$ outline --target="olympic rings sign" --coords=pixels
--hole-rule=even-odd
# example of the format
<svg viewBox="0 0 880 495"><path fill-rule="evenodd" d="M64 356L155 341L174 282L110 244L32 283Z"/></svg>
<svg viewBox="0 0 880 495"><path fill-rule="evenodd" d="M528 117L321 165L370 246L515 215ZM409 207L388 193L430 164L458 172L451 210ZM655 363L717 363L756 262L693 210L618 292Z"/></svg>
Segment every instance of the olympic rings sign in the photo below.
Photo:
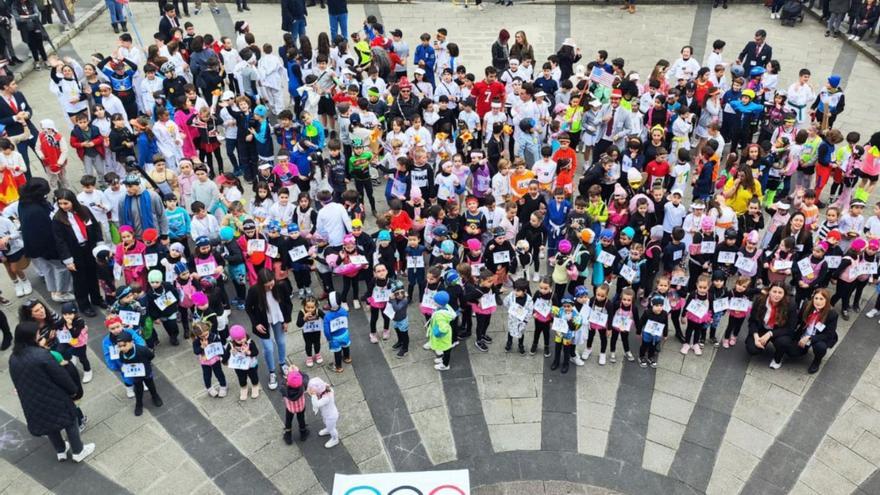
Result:
<svg viewBox="0 0 880 495"><path fill-rule="evenodd" d="M433 471L398 473L385 473L362 475L343 475L337 474L334 479L333 495L470 495L469 471L465 470L454 470L450 471Z"/></svg>

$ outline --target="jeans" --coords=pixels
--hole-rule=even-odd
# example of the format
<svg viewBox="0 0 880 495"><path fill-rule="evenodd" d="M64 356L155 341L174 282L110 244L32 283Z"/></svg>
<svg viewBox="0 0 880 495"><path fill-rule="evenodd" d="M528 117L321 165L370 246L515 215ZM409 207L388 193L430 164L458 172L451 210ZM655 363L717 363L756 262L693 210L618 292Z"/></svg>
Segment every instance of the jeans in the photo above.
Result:
<svg viewBox="0 0 880 495"><path fill-rule="evenodd" d="M341 34L344 39L348 40L348 31L347 24L348 16L347 12L342 14L334 15L329 15L329 21L331 36L331 42L336 39L337 34Z"/></svg>
<svg viewBox="0 0 880 495"><path fill-rule="evenodd" d="M295 43L300 36L306 36L306 19L301 19L299 20L294 20L291 26L290 32L291 32L294 41Z"/></svg>
<svg viewBox="0 0 880 495"><path fill-rule="evenodd" d="M124 10L123 5L119 3L114 0L105 0L105 4L108 10L112 24L126 22L126 18Z"/></svg>
<svg viewBox="0 0 880 495"><path fill-rule="evenodd" d="M80 435L79 426L75 421L73 424L65 429L72 454L77 454L81 453L83 449L83 444ZM50 433L47 435L55 450L58 454L65 452L65 443L60 430L55 432Z"/></svg>
<svg viewBox="0 0 880 495"><path fill-rule="evenodd" d="M845 13L832 13L829 18L827 22L827 30L833 33L840 33L840 26L844 18Z"/></svg>
<svg viewBox="0 0 880 495"><path fill-rule="evenodd" d="M286 342L285 338L286 334L283 330L283 323L271 324L270 338L260 338L265 359L270 373L275 373L277 364L283 364L286 362ZM275 346L277 346L278 354L278 363L275 360ZM273 345L273 340L271 336L274 336L275 345Z"/></svg>

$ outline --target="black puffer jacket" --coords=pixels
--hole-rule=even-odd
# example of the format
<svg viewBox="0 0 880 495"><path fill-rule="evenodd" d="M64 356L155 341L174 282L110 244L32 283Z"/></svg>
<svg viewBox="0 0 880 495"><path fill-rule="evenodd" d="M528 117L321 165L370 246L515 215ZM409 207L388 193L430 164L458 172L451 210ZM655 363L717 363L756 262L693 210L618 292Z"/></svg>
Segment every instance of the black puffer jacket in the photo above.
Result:
<svg viewBox="0 0 880 495"><path fill-rule="evenodd" d="M9 362L9 371L26 419L28 430L33 436L41 436L67 428L77 421L75 407L72 397L77 394L76 384L68 373L51 355L46 349L34 346L25 348L11 356Z"/></svg>
<svg viewBox="0 0 880 495"><path fill-rule="evenodd" d="M45 199L50 191L48 182L44 178L35 177L20 187L21 198L18 207L18 214L20 221L25 255L30 258L40 258L52 260L60 259L52 226L51 216L53 209L52 205Z"/></svg>

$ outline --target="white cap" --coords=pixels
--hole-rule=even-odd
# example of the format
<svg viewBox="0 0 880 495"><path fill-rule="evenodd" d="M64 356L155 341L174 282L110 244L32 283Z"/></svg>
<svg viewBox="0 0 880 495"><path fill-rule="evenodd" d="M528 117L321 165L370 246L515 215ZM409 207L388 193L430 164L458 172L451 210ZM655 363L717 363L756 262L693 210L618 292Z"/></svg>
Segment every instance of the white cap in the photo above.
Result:
<svg viewBox="0 0 880 495"><path fill-rule="evenodd" d="M691 206L692 209L697 209L701 210L706 208L705 204L701 203L693 203Z"/></svg>
<svg viewBox="0 0 880 495"><path fill-rule="evenodd" d="M491 108L500 108L502 107L502 103L499 101L493 101L491 104Z"/></svg>
<svg viewBox="0 0 880 495"><path fill-rule="evenodd" d="M636 81L640 80L640 76L638 73L634 72L628 76L628 79L631 81Z"/></svg>
<svg viewBox="0 0 880 495"><path fill-rule="evenodd" d="M565 38L562 44L564 46L569 46L575 48L576 46L575 41L570 37L566 38Z"/></svg>
<svg viewBox="0 0 880 495"><path fill-rule="evenodd" d="M682 196L684 195L682 190L680 188L676 188L671 191L672 196L678 194L676 195Z"/></svg>
<svg viewBox="0 0 880 495"><path fill-rule="evenodd" d="M57 131L58 130L53 120L49 119L44 119L40 121L40 125L42 129L51 129L55 131Z"/></svg>
<svg viewBox="0 0 880 495"><path fill-rule="evenodd" d="M547 95L543 90L536 92L534 96L537 97L546 97Z"/></svg>
<svg viewBox="0 0 880 495"><path fill-rule="evenodd" d="M424 75L425 73L424 69L420 68L415 68L414 70L414 74L420 74Z"/></svg>
<svg viewBox="0 0 880 495"><path fill-rule="evenodd" d="M229 100L234 98L235 94L231 91L227 90L222 93L220 100L223 101Z"/></svg>
<svg viewBox="0 0 880 495"><path fill-rule="evenodd" d="M599 108L602 104L600 100L593 98L595 99L590 100L589 105L594 108Z"/></svg>

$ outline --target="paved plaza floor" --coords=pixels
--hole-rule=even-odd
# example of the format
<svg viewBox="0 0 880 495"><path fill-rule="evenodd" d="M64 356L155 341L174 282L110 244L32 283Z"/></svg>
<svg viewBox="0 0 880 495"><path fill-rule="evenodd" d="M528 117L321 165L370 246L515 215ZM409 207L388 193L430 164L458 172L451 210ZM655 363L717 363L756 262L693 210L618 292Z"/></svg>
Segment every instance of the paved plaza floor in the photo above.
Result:
<svg viewBox="0 0 880 495"><path fill-rule="evenodd" d="M135 418L121 383L102 366L100 349L101 319L91 319L90 357L96 372L80 406L90 418L83 439L96 444L97 452L83 465L55 462L48 441L29 436L8 375L8 352L0 354L0 490L3 494L80 493L329 494L334 474L467 468L476 494L692 494L879 494L880 486L880 324L863 316L842 323L841 340L818 375L806 375L806 362L788 362L778 372L768 368L769 356L748 358L741 346L683 357L668 344L655 371L624 361L599 367L595 357L566 375L550 371L547 358L503 352L504 317L495 316L490 331L496 342L488 353L478 353L470 342L453 350L451 370L441 374L433 369L431 354L421 349L425 336L415 330L409 356L397 360L388 343L369 344L366 313L354 310L351 315L354 363L341 375L320 366L308 371L334 385L340 412L341 445L328 451L316 437L289 447L281 440L284 407L279 393L267 390L258 400L238 401L234 383L226 399L209 398L203 387L200 368L189 346L159 346L155 362L165 406ZM540 61L553 52L565 37L573 37L589 59L601 48L647 77L657 59L675 60L681 45L694 44L699 60L717 37L728 41L726 59L731 61L757 28L764 28L782 67L780 87L787 87L801 67L810 67L817 82L834 72L843 76L848 108L838 120L839 127L868 135L875 130L880 69L850 45L822 36L824 29L810 18L795 28L782 28L758 5L735 5L726 11L705 5L643 6L632 16L611 5L519 5L504 9L490 4L484 12L426 0L415 4L350 4L350 28L356 30L368 13L380 17L388 29L399 27L412 47L420 34L442 26L462 49L461 62L479 76L489 61L489 48L500 28L526 31ZM258 4L242 16L226 5L217 16L206 11L190 18L200 32L231 34L233 21L244 18L253 26L258 42L278 43L281 35L278 5ZM115 37L104 12L62 48L62 53L85 61L95 52L110 53ZM33 72L19 83L40 118L65 120L42 72ZM132 4L140 34L151 37L157 26L157 7L153 2ZM304 367L303 339L295 329L287 335L289 361ZM310 8L308 33L327 30L326 11ZM416 330L423 321L414 305L409 313ZM319 429L320 419L307 414L313 433ZM17 306L3 309L15 325ZM232 321L247 325L244 315L236 311ZM82 171L73 159L74 184ZM3 293L13 293L4 276Z"/></svg>

